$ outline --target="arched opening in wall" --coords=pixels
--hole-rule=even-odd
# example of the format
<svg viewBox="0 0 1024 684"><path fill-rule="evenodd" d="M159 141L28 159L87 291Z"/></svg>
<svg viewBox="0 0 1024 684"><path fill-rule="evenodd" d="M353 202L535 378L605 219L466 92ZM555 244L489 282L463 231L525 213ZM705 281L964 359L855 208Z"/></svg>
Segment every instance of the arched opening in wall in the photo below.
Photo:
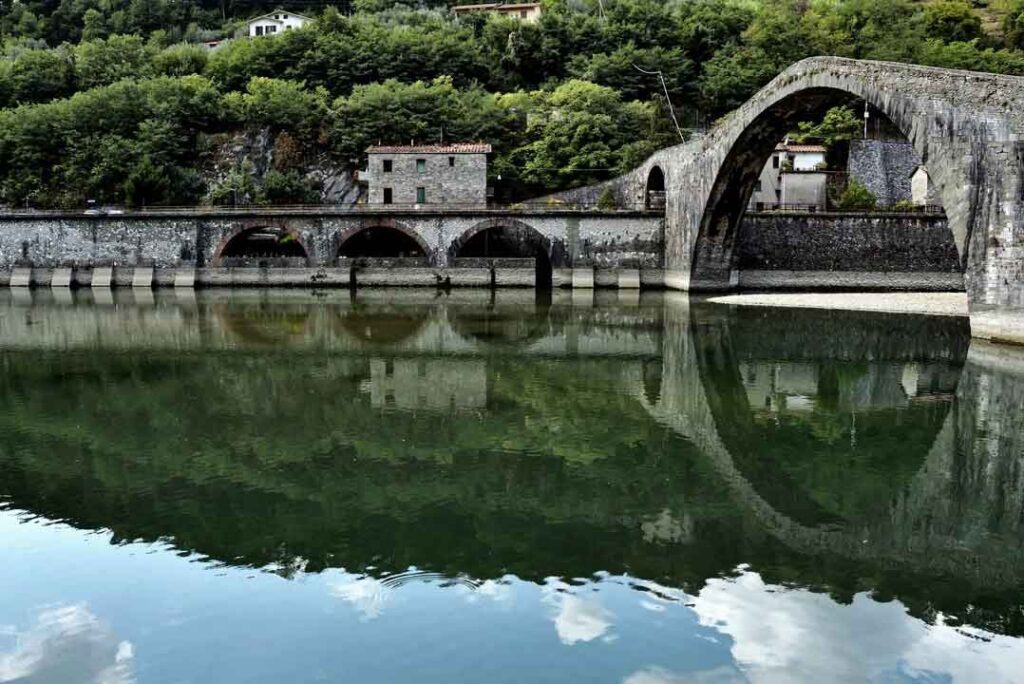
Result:
<svg viewBox="0 0 1024 684"><path fill-rule="evenodd" d="M427 256L425 247L415 238L405 231L398 228L386 226L376 226L360 230L343 241L339 248L338 256L350 258L421 258Z"/></svg>
<svg viewBox="0 0 1024 684"><path fill-rule="evenodd" d="M740 288L833 287L840 281L847 287L962 289L960 259L939 198L927 176L926 162L903 131L910 130L910 121L893 121L882 111L849 92L814 87L783 98L763 110L735 140L718 171L698 231L691 272L691 289L722 289L738 284ZM840 279L831 276L836 272L891 274L874 280L868 275ZM803 274L813 271L830 276L809 279Z"/></svg>
<svg viewBox="0 0 1024 684"><path fill-rule="evenodd" d="M259 265L304 266L308 264L308 253L296 234L285 229L274 227L256 227L240 231L231 237L220 251L218 263L223 266L255 266Z"/></svg>
<svg viewBox="0 0 1024 684"><path fill-rule="evenodd" d="M645 194L645 209L655 211L664 211L666 199L665 179L664 174L661 168L657 166L653 166L648 175Z"/></svg>
<svg viewBox="0 0 1024 684"><path fill-rule="evenodd" d="M537 289L550 289L552 282L552 267L549 241L534 229L527 225L518 223L498 224L470 231L456 242L452 248L452 256L459 259L514 260L533 260L535 271L535 281Z"/></svg>

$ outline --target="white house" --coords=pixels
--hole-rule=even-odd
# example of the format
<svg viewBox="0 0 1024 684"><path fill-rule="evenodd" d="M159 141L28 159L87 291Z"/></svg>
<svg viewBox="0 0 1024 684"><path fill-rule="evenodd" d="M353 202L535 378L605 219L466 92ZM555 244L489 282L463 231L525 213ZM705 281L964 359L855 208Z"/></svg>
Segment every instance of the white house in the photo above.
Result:
<svg viewBox="0 0 1024 684"><path fill-rule="evenodd" d="M457 5L452 8L457 16L461 16L469 14L490 12L500 14L527 23L535 23L540 19L542 12L542 7L540 3L531 2L527 3L492 3L465 5Z"/></svg>
<svg viewBox="0 0 1024 684"><path fill-rule="evenodd" d="M823 209L825 205L827 174L822 170L826 161L827 148L821 145L811 144L793 144L787 140L777 145L762 170L751 197L748 209L754 211L783 204L802 204L813 205Z"/></svg>
<svg viewBox="0 0 1024 684"><path fill-rule="evenodd" d="M299 28L309 23L313 19L291 11L276 9L272 12L253 18L247 22L247 32L249 37L272 35Z"/></svg>

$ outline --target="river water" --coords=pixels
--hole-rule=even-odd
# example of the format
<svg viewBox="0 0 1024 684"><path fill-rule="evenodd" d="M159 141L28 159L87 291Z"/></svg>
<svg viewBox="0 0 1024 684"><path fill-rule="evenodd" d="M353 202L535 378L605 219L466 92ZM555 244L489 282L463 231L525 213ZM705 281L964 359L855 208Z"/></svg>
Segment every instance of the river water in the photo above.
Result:
<svg viewBox="0 0 1024 684"><path fill-rule="evenodd" d="M520 682L935 681L998 682L1024 679L1024 353L971 341L965 318L724 307L671 296L497 292L170 292L38 292L0 294L0 682Z"/></svg>

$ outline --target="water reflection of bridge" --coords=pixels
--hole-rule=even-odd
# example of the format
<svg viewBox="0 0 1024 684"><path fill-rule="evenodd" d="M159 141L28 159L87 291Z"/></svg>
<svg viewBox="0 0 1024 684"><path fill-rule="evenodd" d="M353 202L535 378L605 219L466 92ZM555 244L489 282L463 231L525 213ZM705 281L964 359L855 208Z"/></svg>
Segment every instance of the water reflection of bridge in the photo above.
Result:
<svg viewBox="0 0 1024 684"><path fill-rule="evenodd" d="M235 370L262 361L267 350L287 352L289 360L273 373L315 364L327 385L353 381L359 401L375 409L398 409L391 426L401 425L403 411L494 411L494 368L530 359L569 370L564 377L585 378L594 363L614 375L633 403L689 443L738 511L736 518L772 537L796 555L821 559L825 565L849 564L869 574L890 566L975 587L963 596L1019 584L1024 568L1021 542L1024 484L1020 467L1024 364L1010 352L969 341L964 321L829 312L763 313L689 304L685 298L601 301L489 299L485 292L410 303L407 293L321 300L307 293L286 297L231 292L192 299L160 298L144 306L80 302L62 307L33 302L10 305L0 319L9 393L31 398L33 384L20 379L34 372L41 350L70 351L100 369L107 351L175 359L180 351L204 359L203 373L224 364L223 399L241 401L255 389L230 377ZM688 544L701 536L707 513L689 500L667 500L644 512L625 513L628 498L607 510L619 510L613 521L563 489L558 518L585 519L607 530L625 524L632 530L619 547L626 567L640 567L638 544ZM97 519L71 497L63 510L37 512L118 529L117 521ZM257 564L271 560L197 540L195 550ZM195 531L157 528L125 531L126 536L172 535L187 545ZM524 507L535 486L513 480L500 486ZM224 482L197 476L197 487L211 490L211 503L228 497ZM514 567L500 541L491 539L494 563ZM100 407L118 402L116 386L90 398ZM343 422L380 431L379 424L349 412ZM830 585L834 579L823 570L808 570L809 582ZM448 558L417 557L419 567L447 567ZM438 443L438 458L456 458L458 444ZM153 403L180 401L177 392L154 390ZM464 506L478 506L482 484L476 483ZM854 484L876 475L864 498ZM487 576L487 567L457 567L459 571ZM331 424L318 425L331 440L341 439ZM356 404L322 407L328 417ZM477 530L473 543L487 543L491 532ZM300 395L284 409L305 412ZM583 570L568 563L561 548L566 575ZM273 495L260 472L261 497ZM223 449L231 436L210 436ZM411 491L395 500L415 505ZM317 549L291 549L309 559ZM315 420L292 429L316 430ZM290 501L298 484L285 482ZM45 502L24 501L25 508L43 507ZM576 400L567 386L562 404ZM282 527L279 542L285 544L291 534ZM477 550L458 558L486 556ZM114 451L133 453L130 443ZM517 389L505 388L505 402Z"/></svg>
<svg viewBox="0 0 1024 684"><path fill-rule="evenodd" d="M982 406L993 400L1004 410L1020 397L1022 375L1002 377L997 395L978 396L979 384L993 391L984 369L969 355L955 405L950 400L961 376L955 347L933 347L935 361L930 364L913 352L890 356L877 346L863 348L847 357L869 363L861 374L836 387L838 410L849 412L855 427L857 411L903 407L913 402L937 402L945 416L916 473L887 501L877 501L876 515L840 526L808 525L781 510L758 491L739 463L757 459L767 436L753 419L767 407L750 404L750 398L761 398L765 385L757 376L742 378L740 373L753 367L785 373L767 394L770 400L788 392L802 399L795 408L768 401L767 412L808 412L822 399L821 366L806 362L754 363L738 360L758 355L758 348L737 349L729 331L729 318L715 314L690 316L680 312L666 317L663 376L657 402L637 390L637 398L656 419L696 445L730 489L735 499L767 530L794 550L815 555L836 555L850 559L899 561L917 569L956 575L973 574L1004 585L1018 582L1024 565L1020 533L1024 480L1017 467L1019 438L1011 430L994 450L983 426L993 424ZM976 486L984 490L971 495L975 507L969 511L954 503ZM927 355L927 342L920 351ZM1007 539L1017 542L1008 548Z"/></svg>

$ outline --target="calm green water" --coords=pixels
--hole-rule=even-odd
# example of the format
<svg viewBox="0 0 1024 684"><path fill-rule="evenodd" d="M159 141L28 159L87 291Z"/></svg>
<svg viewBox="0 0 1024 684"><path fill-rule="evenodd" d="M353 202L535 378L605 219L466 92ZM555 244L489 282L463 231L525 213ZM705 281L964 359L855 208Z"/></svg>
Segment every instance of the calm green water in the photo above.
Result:
<svg viewBox="0 0 1024 684"><path fill-rule="evenodd" d="M0 682L584 682L668 683L698 681L1022 681L1024 663L1024 355L971 341L963 319L721 307L665 298L498 293L370 292L358 293L156 293L0 294Z"/></svg>

